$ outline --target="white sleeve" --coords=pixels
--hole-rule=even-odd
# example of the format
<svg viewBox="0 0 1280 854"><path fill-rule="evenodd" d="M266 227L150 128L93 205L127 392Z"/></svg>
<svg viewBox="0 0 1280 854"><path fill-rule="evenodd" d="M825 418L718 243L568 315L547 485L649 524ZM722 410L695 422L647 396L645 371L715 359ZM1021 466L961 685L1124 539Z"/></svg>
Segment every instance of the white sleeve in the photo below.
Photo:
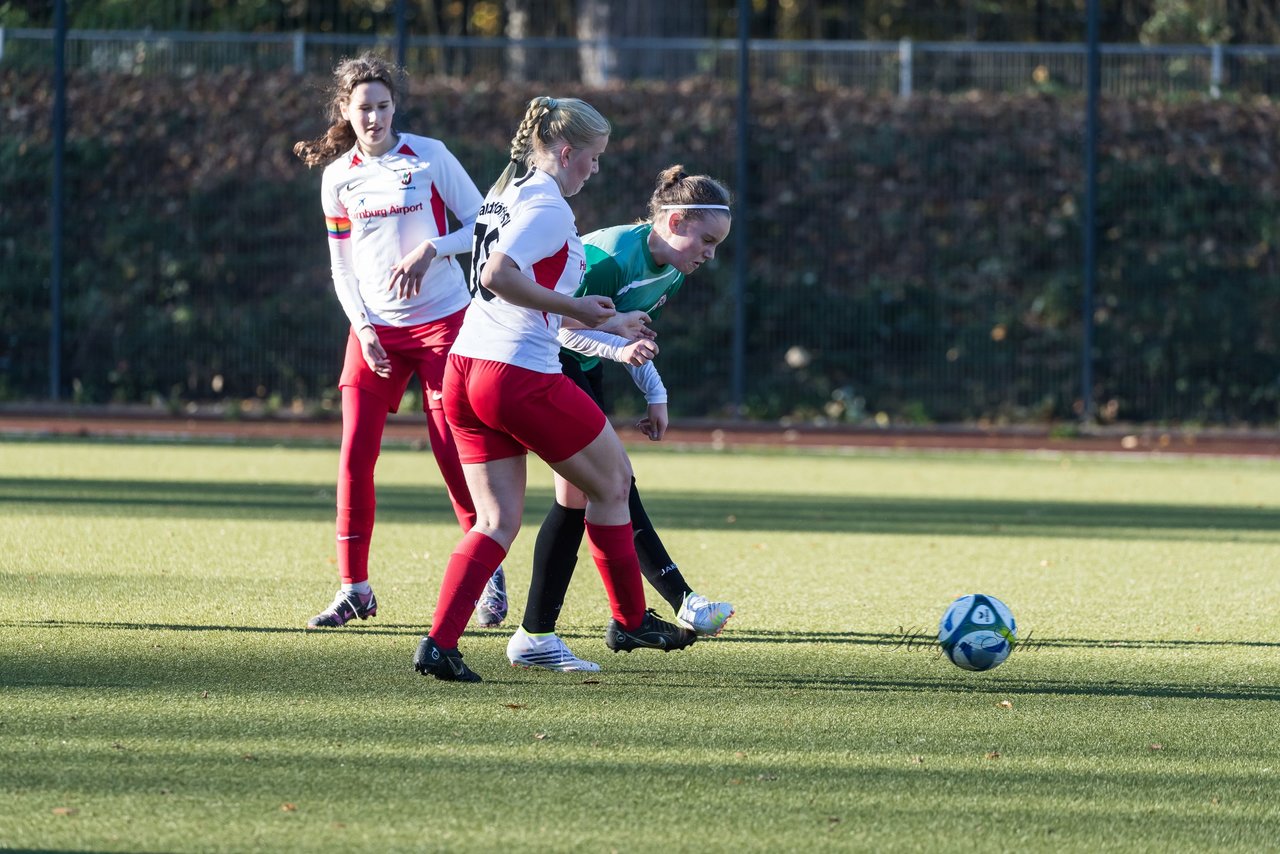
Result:
<svg viewBox="0 0 1280 854"><path fill-rule="evenodd" d="M441 197L447 207L461 223L458 229L433 241L438 256L450 256L472 252L474 226L483 198L470 177L460 163L444 145L439 143L438 176Z"/></svg>
<svg viewBox="0 0 1280 854"><path fill-rule="evenodd" d="M647 404L664 404L668 402L668 394L654 363L650 361L638 367L627 364L623 365L631 375L633 380L643 393Z"/></svg>
<svg viewBox="0 0 1280 854"><path fill-rule="evenodd" d="M336 294L343 310L353 329L358 330L364 326L371 325L365 306L359 292L359 286L352 270L350 239L332 239L328 240L331 260L331 271Z"/></svg>
<svg viewBox="0 0 1280 854"><path fill-rule="evenodd" d="M453 256L472 252L476 214L472 213L469 217L459 217L460 225L458 229L445 236L438 238L432 241L436 249L437 257Z"/></svg>
<svg viewBox="0 0 1280 854"><path fill-rule="evenodd" d="M524 275L532 277L530 271L533 264L560 251L566 242L566 236L575 233L574 217L566 202L543 198L536 198L525 204L520 204L512 214L512 219L500 229L497 241L490 249L490 254L500 252L511 258Z"/></svg>
<svg viewBox="0 0 1280 854"><path fill-rule="evenodd" d="M345 208L338 196L335 188L326 179L322 184L322 204L329 231L328 245L330 254L332 279L338 300L353 329L357 330L371 323L359 289L359 283L354 271L351 242L351 224Z"/></svg>
<svg viewBox="0 0 1280 854"><path fill-rule="evenodd" d="M625 338L605 332L589 329L567 328L563 326L558 330L558 338L561 345L584 355L607 359L613 361L622 361L622 351L630 342Z"/></svg>

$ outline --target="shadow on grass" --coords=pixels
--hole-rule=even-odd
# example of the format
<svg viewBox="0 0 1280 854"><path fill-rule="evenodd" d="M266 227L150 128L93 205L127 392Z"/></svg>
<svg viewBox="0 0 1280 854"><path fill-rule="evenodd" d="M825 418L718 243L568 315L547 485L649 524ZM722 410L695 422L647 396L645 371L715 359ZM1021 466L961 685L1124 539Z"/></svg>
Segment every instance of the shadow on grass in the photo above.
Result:
<svg viewBox="0 0 1280 854"><path fill-rule="evenodd" d="M429 626L381 624L377 627L347 626L337 629L308 629L302 626L243 626L208 624L151 623L146 622L130 623L102 621L48 620L20 620L8 621L0 620L0 628L87 629L153 631L211 632L233 632L263 634L295 634L313 637L348 635L421 635Z"/></svg>
<svg viewBox="0 0 1280 854"><path fill-rule="evenodd" d="M1254 540L1280 541L1275 509L1117 502L1080 502L819 496L779 496L767 493L651 493L646 494L655 522L663 528L729 531L823 532L993 536L1105 536L1132 539L1224 541L1248 534ZM126 481L82 479L0 478L0 508L10 507L23 512L56 512L61 514L171 518L323 521L332 518L334 501L332 488L312 484ZM453 524L453 512L443 487L387 485L378 488L380 522ZM526 507L529 525L537 525L551 498L547 489L531 489Z"/></svg>
<svg viewBox="0 0 1280 854"><path fill-rule="evenodd" d="M238 632L306 634L307 641L274 648L240 646L232 652L225 644L157 644L148 639L134 649L110 640L96 641L78 633L75 650L53 643L0 658L0 688L32 688L208 689L239 694L263 690L278 693L309 692L321 679L374 685L385 679L384 691L404 690L420 679L409 668L416 633L393 628L363 633L407 636L392 647L344 644L339 649L325 642L336 634L272 627L203 626L154 623L102 623L71 621L21 621L15 627L84 630L172 630L211 633ZM847 663L857 672L817 674L781 669L774 675L761 675L756 657L749 672L728 667L690 672L691 659L656 656L642 662L661 666L605 672L602 676L630 681L654 679L654 689L674 690L689 688L759 691L884 692L1122 697L1280 701L1280 686L1171 681L1154 672L1150 681L1096 678L1085 668L1073 679L1037 679L999 673L975 674L948 671L948 676L922 675L888 678L876 674L877 665L863 654ZM733 638L739 642L772 643L809 642L846 643L877 648L888 656L897 652L894 633L834 633L793 636L773 632L762 637L748 634ZM465 643L488 680L502 684L505 668L492 666L497 652L492 643L479 647L474 636ZM1183 645L1176 641L1119 641L1162 649ZM566 687L577 687L582 673L565 677ZM1073 641L1069 644L1111 645L1114 641ZM920 646L911 651L936 656L938 651ZM1221 646L1254 646L1224 642Z"/></svg>
<svg viewBox="0 0 1280 854"><path fill-rule="evenodd" d="M75 629L204 632L237 632L267 634L296 634L318 638L348 635L422 635L430 625L405 624L350 625L337 629L307 629L302 627L268 626L246 626L144 622L135 623L85 620L0 620L0 628ZM755 630L751 631L733 631L713 639L703 639L702 644L753 643L776 644L850 644L882 647L893 650L916 651L936 651L936 642L931 634L912 630L890 632L786 631ZM1280 649L1279 641L1237 641L1233 640L1045 638L1030 635L1019 640L1019 653L1028 654L1042 648L1151 649L1242 648ZM468 627L468 638L499 637L506 638L517 623L507 626L485 630ZM560 636L570 640L595 639L601 634L570 629L557 631Z"/></svg>
<svg viewBox="0 0 1280 854"><path fill-rule="evenodd" d="M1199 685L1115 680L1094 681L1084 678L1067 681L988 677L983 674L970 674L961 681L951 678L876 679L859 676L810 676L793 674L779 677L743 676L741 682L746 687L825 691L859 691L966 693L1115 697L1209 700L1245 700L1280 702L1280 686L1262 685L1257 686L1210 684Z"/></svg>
<svg viewBox="0 0 1280 854"><path fill-rule="evenodd" d="M715 639L715 643L755 643L861 643L908 649L936 646L935 633L912 629L888 633L814 631L808 632L760 631L731 632ZM1019 639L1020 650L1028 652L1041 648L1075 648L1172 649L1202 647L1209 648L1267 648L1280 649L1280 642L1183 639L1122 639L1054 638L1029 635Z"/></svg>

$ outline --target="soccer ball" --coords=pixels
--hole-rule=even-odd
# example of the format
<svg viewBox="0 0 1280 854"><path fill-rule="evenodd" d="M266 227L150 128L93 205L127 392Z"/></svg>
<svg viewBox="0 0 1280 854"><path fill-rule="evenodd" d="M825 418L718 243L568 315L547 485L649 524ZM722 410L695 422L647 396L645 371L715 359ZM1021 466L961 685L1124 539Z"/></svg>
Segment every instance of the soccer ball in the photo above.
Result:
<svg viewBox="0 0 1280 854"><path fill-rule="evenodd" d="M957 667L974 671L986 671L998 666L1008 657L1016 643L1016 622L1009 608L995 597L981 594L970 594L959 598L950 605L941 619L939 629L939 642L944 653Z"/></svg>

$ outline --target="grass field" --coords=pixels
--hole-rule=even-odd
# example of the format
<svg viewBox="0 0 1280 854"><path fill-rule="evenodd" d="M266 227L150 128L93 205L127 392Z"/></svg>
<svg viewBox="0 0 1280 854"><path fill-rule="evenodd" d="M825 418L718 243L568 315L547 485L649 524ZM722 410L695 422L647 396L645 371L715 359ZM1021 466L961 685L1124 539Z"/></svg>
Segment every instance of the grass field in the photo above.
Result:
<svg viewBox="0 0 1280 854"><path fill-rule="evenodd" d="M461 644L482 685L445 684L413 674L410 659L433 608L443 564L459 535L429 453L390 448L382 457L372 579L382 605L377 619L332 633L306 633L299 627L333 595L333 448L1 441L0 458L0 849L109 851L392 850L654 851L943 850L1275 851L1280 839L1280 460L1101 457L637 452L634 462L654 520L698 591L738 605L726 634L677 654L611 655L601 642L608 606L585 553L560 626L576 652L605 665L593 676L512 670L503 657L509 630L469 631ZM985 674L964 673L939 656L931 639L945 605L965 592L990 592L1013 607L1025 643L1002 667ZM535 529L550 500L549 476L535 463L525 529L505 564L518 621Z"/></svg>

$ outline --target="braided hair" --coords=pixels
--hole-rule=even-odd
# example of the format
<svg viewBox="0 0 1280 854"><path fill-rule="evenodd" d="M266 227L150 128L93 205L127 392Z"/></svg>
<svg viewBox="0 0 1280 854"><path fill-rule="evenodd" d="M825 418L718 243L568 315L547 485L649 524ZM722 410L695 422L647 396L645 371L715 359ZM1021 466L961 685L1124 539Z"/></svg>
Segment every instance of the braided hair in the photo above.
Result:
<svg viewBox="0 0 1280 854"><path fill-rule="evenodd" d="M576 98L556 98L541 96L532 99L510 145L510 161L490 191L495 194L503 192L521 168L532 167L536 152L549 150L555 142L560 140L576 148L585 147L597 139L610 134L612 126L594 107Z"/></svg>

